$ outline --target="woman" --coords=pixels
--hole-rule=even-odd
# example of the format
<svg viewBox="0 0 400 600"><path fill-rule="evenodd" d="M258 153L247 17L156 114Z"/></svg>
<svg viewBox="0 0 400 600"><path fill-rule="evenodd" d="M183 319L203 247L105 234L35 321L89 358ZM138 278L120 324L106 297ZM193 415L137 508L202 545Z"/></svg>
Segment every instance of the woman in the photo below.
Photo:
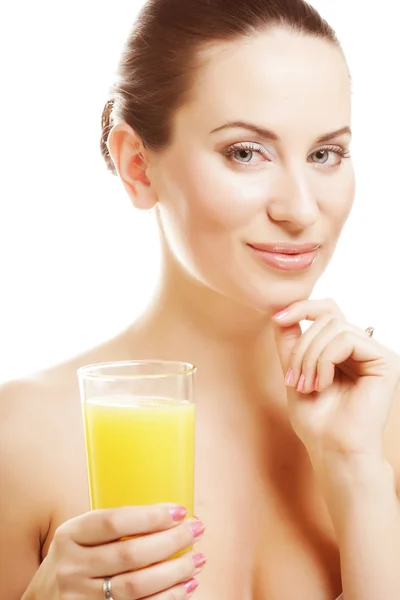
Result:
<svg viewBox="0 0 400 600"><path fill-rule="evenodd" d="M399 357L377 343L367 332L349 324L333 300L309 301L312 289L328 263L353 202L354 182L350 155L350 89L348 68L333 30L302 0L150 0L142 11L122 56L118 78L103 114L102 149L110 168L119 176L135 207L156 212L162 243L163 275L147 311L123 334L79 358L28 381L10 383L2 390L0 443L7 459L2 461L1 588L6 600L129 600L181 600L196 592L198 600L332 600L343 593L345 600L392 600L400 598L400 507L399 503L400 449L396 428L400 426ZM157 358L191 361L198 367L197 392L198 420L196 480L198 520L185 520L185 507L153 506L89 512L84 448L76 369L98 361ZM195 540L196 550L172 561L165 560ZM304 319L312 323L304 334L299 326Z"/></svg>

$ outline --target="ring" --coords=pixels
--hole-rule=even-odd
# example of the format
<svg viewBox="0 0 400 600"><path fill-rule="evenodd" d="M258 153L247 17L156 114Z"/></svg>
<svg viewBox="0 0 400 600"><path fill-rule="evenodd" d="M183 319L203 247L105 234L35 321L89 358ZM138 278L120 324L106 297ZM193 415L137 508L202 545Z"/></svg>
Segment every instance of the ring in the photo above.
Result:
<svg viewBox="0 0 400 600"><path fill-rule="evenodd" d="M103 588L105 599L106 600L113 600L111 593L111 578L109 577L105 577L104 580L103 584Z"/></svg>
<svg viewBox="0 0 400 600"><path fill-rule="evenodd" d="M365 330L369 337L372 337L374 332L374 327L370 326L365 329L367 330Z"/></svg>

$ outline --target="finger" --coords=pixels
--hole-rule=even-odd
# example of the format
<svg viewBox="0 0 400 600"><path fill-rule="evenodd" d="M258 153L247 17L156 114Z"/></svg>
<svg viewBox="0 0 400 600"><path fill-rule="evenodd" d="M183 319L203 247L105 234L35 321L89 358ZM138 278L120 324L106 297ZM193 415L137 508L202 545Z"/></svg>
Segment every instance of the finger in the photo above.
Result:
<svg viewBox="0 0 400 600"><path fill-rule="evenodd" d="M112 595L119 600L136 600L147 598L152 595L158 594L178 584L183 584L195 576L204 567L197 567L191 555L185 555L176 559L160 563L153 566L136 571L122 574L112 577Z"/></svg>
<svg viewBox="0 0 400 600"><path fill-rule="evenodd" d="M325 299L323 300L305 300L294 303L282 311L273 316L274 322L285 327L304 320L310 321L314 321L321 316L329 314L336 317L346 320L344 315L336 303L331 299Z"/></svg>
<svg viewBox="0 0 400 600"><path fill-rule="evenodd" d="M320 358L317 363L317 378L315 384L316 391L320 393L332 386L335 377L336 371L335 364L331 360Z"/></svg>
<svg viewBox="0 0 400 600"><path fill-rule="evenodd" d="M116 542L88 549L86 559L91 577L112 576L125 572L137 570L169 559L176 554L189 548L202 537L205 530L204 523L195 519L186 521L177 527L165 531Z"/></svg>
<svg viewBox="0 0 400 600"><path fill-rule="evenodd" d="M292 350L302 334L300 326L301 325L295 324L289 327L275 327L275 337L276 345L282 369L286 382L287 380L288 372Z"/></svg>
<svg viewBox="0 0 400 600"><path fill-rule="evenodd" d="M337 336L339 340L334 338L327 344L321 352L317 362L317 372L316 391L320 393L329 388L333 383L335 376L341 376L340 372L347 376L349 380L353 380L360 375L355 369L358 363L351 357L351 345L347 346L347 350L343 344L343 340L347 339L346 330ZM355 331L351 332L360 337L363 332ZM339 352L346 358L341 361ZM335 352L337 358L334 360ZM340 369L339 373L336 368Z"/></svg>
<svg viewBox="0 0 400 600"><path fill-rule="evenodd" d="M159 504L146 506L131 506L112 509L102 509L86 513L71 520L61 526L59 534L69 537L76 543L83 546L95 546L117 540L126 537L162 531L177 526L185 517L187 513L186 509L172 504Z"/></svg>
<svg viewBox="0 0 400 600"><path fill-rule="evenodd" d="M357 367L357 376L382 376L390 373L391 369L390 362L383 355L379 345L373 342L368 337L351 330L347 329L334 337L324 348L319 356L317 368L318 372L320 389L326 387L332 379L332 368L339 366L346 361L352 360Z"/></svg>
<svg viewBox="0 0 400 600"><path fill-rule="evenodd" d="M310 385L310 379L313 386L316 374L316 361L322 349L321 347L319 351L315 356L314 365L311 361L312 355L309 354L309 349L313 347L312 343L333 319L332 314L328 314L322 316L315 321L308 330L301 335L293 346L290 356L286 380L286 384L290 387L296 388L301 392L308 393ZM304 360L306 355L308 355L307 364L304 366Z"/></svg>
<svg viewBox="0 0 400 600"><path fill-rule="evenodd" d="M359 330L354 326L345 322L338 318L328 315L321 318L314 322L310 328L303 334L298 343L298 347L293 350L295 361L295 372L299 379L297 388L299 392L307 394L318 390L319 379L318 360L325 347L338 335L344 331L351 331L359 335Z"/></svg>
<svg viewBox="0 0 400 600"><path fill-rule="evenodd" d="M197 579L193 578L184 584L179 585L169 589L159 594L150 596L145 600L186 600L191 597L199 585Z"/></svg>

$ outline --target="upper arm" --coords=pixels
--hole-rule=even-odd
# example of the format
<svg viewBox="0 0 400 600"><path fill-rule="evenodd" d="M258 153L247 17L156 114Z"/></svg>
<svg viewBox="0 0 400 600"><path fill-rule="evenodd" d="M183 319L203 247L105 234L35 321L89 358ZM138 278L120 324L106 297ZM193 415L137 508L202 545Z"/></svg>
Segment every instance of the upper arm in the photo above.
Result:
<svg viewBox="0 0 400 600"><path fill-rule="evenodd" d="M0 567L1 597L10 600L20 600L40 564L40 494L45 495L45 490L40 490L41 481L40 474L40 452L34 445L35 436L32 430L35 424L32 422L26 388L25 384L11 383L5 385L0 391Z"/></svg>

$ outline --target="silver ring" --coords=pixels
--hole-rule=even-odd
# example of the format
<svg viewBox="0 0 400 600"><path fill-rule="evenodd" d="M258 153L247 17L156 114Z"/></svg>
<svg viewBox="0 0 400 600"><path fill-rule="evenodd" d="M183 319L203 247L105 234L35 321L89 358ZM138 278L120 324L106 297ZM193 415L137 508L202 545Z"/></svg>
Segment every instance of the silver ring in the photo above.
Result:
<svg viewBox="0 0 400 600"><path fill-rule="evenodd" d="M103 586L103 590L105 598L105 600L113 600L111 593L111 578L109 577L105 577L104 579Z"/></svg>
<svg viewBox="0 0 400 600"><path fill-rule="evenodd" d="M369 337L372 337L374 332L374 327L370 326L365 329L367 330L365 330Z"/></svg>

